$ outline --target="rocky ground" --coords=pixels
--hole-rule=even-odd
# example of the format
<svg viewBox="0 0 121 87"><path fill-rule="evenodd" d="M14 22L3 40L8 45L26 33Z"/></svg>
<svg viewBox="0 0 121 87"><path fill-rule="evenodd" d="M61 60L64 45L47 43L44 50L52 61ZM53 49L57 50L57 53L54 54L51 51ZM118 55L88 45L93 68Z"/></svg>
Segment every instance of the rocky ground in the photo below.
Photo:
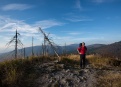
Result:
<svg viewBox="0 0 121 87"><path fill-rule="evenodd" d="M36 87L95 87L96 79L95 74L96 76L96 70L92 69L90 65L87 65L85 69L81 69L78 67L73 67L69 66L67 67L66 65L57 63L55 62L51 62L47 63L43 63L42 65L36 66L36 69L39 74L39 77L36 81Z"/></svg>
<svg viewBox="0 0 121 87"><path fill-rule="evenodd" d="M113 83L115 83L115 79L117 83L117 80L121 80L117 78L117 77L121 75L121 68L119 67L102 68L96 68L92 67L92 65L91 64L87 64L85 68L86 69L80 69L79 65L75 66L72 66L61 63L57 63L56 61L52 61L50 62L42 63L42 64L35 66L36 73L38 74L38 78L35 81L35 85L32 87L121 87L119 86L113 85ZM103 76L104 75L103 79L101 79L99 78ZM110 79L111 77L111 80L108 81L107 79L109 78ZM104 81L105 80L107 80L107 81L108 82ZM106 78L104 78L105 76ZM113 77L114 79L113 81ZM107 74L107 77L106 76Z"/></svg>

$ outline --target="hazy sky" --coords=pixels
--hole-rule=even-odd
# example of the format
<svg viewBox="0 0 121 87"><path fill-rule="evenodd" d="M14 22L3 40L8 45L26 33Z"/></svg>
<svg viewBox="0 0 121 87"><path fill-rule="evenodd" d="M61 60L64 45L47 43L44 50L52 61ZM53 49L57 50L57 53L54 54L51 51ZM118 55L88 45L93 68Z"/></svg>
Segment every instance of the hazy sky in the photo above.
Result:
<svg viewBox="0 0 121 87"><path fill-rule="evenodd" d="M121 0L0 0L0 53L13 49L14 44L12 44L10 48L6 49L6 43L10 41L11 39L15 34L15 32L16 28L21 35L19 38L24 45L26 47L31 46L31 41L32 35L34 38L34 45L38 45L42 44L43 40L43 36L41 34L38 30L40 26L46 33L50 33L50 38L52 38L55 43L59 45L78 43L82 42L86 42L86 45L95 44L97 43L108 44L121 40Z"/></svg>

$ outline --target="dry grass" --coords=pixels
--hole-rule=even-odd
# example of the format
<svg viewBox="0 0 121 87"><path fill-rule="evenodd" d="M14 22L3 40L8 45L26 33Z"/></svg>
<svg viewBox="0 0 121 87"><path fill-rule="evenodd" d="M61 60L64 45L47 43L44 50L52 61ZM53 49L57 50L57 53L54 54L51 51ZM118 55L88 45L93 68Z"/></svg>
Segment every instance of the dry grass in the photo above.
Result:
<svg viewBox="0 0 121 87"><path fill-rule="evenodd" d="M87 57L88 61L89 61L93 68L99 69L99 71L97 71L97 82L96 87L121 87L121 72L120 72L114 71L116 70L114 69L119 70L121 69L120 63L119 65L120 61L113 58L103 58L99 56L90 55L88 56Z"/></svg>
<svg viewBox="0 0 121 87"><path fill-rule="evenodd" d="M121 73L118 73L114 72L116 73L110 72L106 73L105 75L99 76L97 87L121 87Z"/></svg>
<svg viewBox="0 0 121 87"><path fill-rule="evenodd" d="M102 58L101 56L97 55L86 55L86 59L89 64L92 65L93 68L103 69L112 67L116 67L120 66L120 63L121 61L118 60L113 58L108 58L104 57ZM65 56L61 57L61 60L65 59L65 58L72 61L72 60L75 61L80 62L80 55L76 55L72 54L67 56L63 57Z"/></svg>
<svg viewBox="0 0 121 87"><path fill-rule="evenodd" d="M50 61L55 59L50 58L38 57L33 57L35 58L22 59L18 59L14 60L6 61L0 63L0 87L21 87L19 86L24 87L33 87L34 81L38 76L36 72L34 71L36 71L34 66L37 65L38 65L45 61L45 62ZM102 87L120 87L121 83L120 80L121 82L121 74L119 73L113 73L109 72L111 73L107 73L103 75L99 75L98 83L97 86ZM108 58L102 58L99 56L91 55L87 55L86 57L88 61L92 66L94 68L101 69L108 68L112 66L115 68L115 65L118 61L114 59ZM61 62L68 66L74 66L72 67L79 66L79 64L80 56L78 55L69 55L65 57L62 57Z"/></svg>
<svg viewBox="0 0 121 87"><path fill-rule="evenodd" d="M112 66L112 68L116 67L120 67L120 61L113 58L109 58L103 57L103 58L99 56L93 55L89 55L88 54L87 59L92 66L93 68L104 69L111 68Z"/></svg>
<svg viewBox="0 0 121 87"><path fill-rule="evenodd" d="M120 71L121 69L120 61L113 58L103 58L99 56L95 55L87 55L86 58L88 62L89 62L93 69L94 68L96 69L100 71L96 71L97 73L96 78L97 76L97 82L96 87L121 87L121 72L119 72L115 71L115 69ZM79 63L80 57L79 55L69 55L65 61L67 61L67 63L69 63L73 65L74 63L71 61L78 61ZM111 69L111 70L109 69L110 67Z"/></svg>
<svg viewBox="0 0 121 87"><path fill-rule="evenodd" d="M19 86L24 87L33 87L34 82L34 78L35 80L38 76L35 69L35 66L40 64L44 62L51 61L51 58L37 57L33 57L35 58L29 57L31 58L21 59L16 59L5 61L0 63L0 87L21 87Z"/></svg>
<svg viewBox="0 0 121 87"><path fill-rule="evenodd" d="M80 60L80 55L76 55L72 54L70 55L68 55L67 58L78 61Z"/></svg>
<svg viewBox="0 0 121 87"><path fill-rule="evenodd" d="M109 67L109 63L110 59L108 58L102 58L98 56L91 56L87 57L87 58L89 62L92 66L93 68L97 68L101 69L102 68Z"/></svg>
<svg viewBox="0 0 121 87"><path fill-rule="evenodd" d="M100 56L90 55L86 55L87 62L91 64L93 68L101 68L110 67L109 64L109 62L112 60L109 58L101 58ZM71 61L74 60L72 61L76 61L80 62L80 55L76 55L72 54L67 56L62 58L63 61L63 58L65 58Z"/></svg>

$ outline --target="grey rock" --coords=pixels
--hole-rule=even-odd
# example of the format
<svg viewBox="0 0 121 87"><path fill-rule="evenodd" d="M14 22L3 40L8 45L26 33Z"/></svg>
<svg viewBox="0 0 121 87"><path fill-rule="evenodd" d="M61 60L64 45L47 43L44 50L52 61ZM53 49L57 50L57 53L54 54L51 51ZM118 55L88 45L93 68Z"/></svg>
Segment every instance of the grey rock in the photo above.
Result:
<svg viewBox="0 0 121 87"><path fill-rule="evenodd" d="M90 71L87 69L84 70L85 74L86 73Z"/></svg>

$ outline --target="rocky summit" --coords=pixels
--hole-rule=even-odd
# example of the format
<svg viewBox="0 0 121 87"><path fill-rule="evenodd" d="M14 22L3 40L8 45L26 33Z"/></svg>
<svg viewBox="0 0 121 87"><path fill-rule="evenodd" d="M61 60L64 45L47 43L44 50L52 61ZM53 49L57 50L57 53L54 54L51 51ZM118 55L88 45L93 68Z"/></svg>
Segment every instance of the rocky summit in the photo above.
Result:
<svg viewBox="0 0 121 87"><path fill-rule="evenodd" d="M42 65L36 66L36 68L37 72L41 75L40 76L36 81L36 86L39 87L94 87L94 85L96 82L95 74L96 74L94 69L91 69L90 65L87 65L85 69L81 69L78 67L73 67L65 68L67 67L63 64L59 64L54 62L49 62L51 63L43 63Z"/></svg>

